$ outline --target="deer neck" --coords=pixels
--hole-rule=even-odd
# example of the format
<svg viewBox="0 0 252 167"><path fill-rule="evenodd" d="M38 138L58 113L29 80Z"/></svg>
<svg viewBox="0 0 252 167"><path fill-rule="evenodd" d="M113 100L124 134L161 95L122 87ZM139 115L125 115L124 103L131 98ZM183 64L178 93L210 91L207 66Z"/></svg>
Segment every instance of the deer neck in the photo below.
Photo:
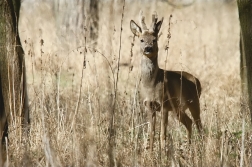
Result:
<svg viewBox="0 0 252 167"><path fill-rule="evenodd" d="M142 56L141 65L141 71L142 83L145 85L153 84L154 83L159 69L158 64L158 55L157 55L152 58L152 59L145 56Z"/></svg>

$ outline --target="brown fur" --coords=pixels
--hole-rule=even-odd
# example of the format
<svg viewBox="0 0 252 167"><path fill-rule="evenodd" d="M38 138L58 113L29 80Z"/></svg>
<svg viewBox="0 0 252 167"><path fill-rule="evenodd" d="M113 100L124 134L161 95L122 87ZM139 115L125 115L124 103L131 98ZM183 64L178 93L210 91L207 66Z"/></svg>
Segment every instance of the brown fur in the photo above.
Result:
<svg viewBox="0 0 252 167"><path fill-rule="evenodd" d="M152 16L153 19L152 26L149 31L145 25L144 20L141 22L144 26L144 30L139 26L138 26L132 19L130 25L132 33L140 38L140 49L142 54L141 67L141 94L144 99L144 103L145 109L148 113L150 124L150 145L151 151L153 148L153 143L155 132L156 111L162 111L161 136L161 147L164 148L165 146L167 123L168 125L168 111L175 111L177 115L179 120L184 124L187 129L189 142L191 137L192 127L192 121L185 112L186 109L189 109L194 120L196 124L198 130L201 134L202 126L200 116L200 106L199 99L201 92L201 86L200 82L197 78L190 74L186 72L182 71L166 71L159 68L158 63L158 33L162 24L163 19L157 23L157 19L155 15Z"/></svg>

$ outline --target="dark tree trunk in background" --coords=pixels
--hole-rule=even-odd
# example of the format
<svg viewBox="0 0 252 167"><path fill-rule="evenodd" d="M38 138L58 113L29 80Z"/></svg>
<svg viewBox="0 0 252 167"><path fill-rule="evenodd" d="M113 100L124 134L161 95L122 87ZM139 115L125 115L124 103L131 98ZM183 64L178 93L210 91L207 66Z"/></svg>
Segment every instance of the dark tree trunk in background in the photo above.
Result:
<svg viewBox="0 0 252 167"><path fill-rule="evenodd" d="M238 6L240 25L241 29L240 38L240 43L241 63L241 75L243 96L248 98L248 103L250 112L251 120L252 122L252 0L238 0L237 2Z"/></svg>
<svg viewBox="0 0 252 167"><path fill-rule="evenodd" d="M97 43L98 33L99 23L98 25L99 21L99 0L90 0L90 17L89 15L90 19L90 39L94 41L95 43L96 45Z"/></svg>
<svg viewBox="0 0 252 167"><path fill-rule="evenodd" d="M25 67L24 52L21 45L20 39L18 33L18 23L21 0L2 0L0 3L0 130L0 134L4 141L7 136L8 124L9 123L15 120L16 126L18 126L13 129L19 129L21 124L28 125L29 121L28 96L27 98L26 80ZM0 150L2 155L5 153L2 145Z"/></svg>

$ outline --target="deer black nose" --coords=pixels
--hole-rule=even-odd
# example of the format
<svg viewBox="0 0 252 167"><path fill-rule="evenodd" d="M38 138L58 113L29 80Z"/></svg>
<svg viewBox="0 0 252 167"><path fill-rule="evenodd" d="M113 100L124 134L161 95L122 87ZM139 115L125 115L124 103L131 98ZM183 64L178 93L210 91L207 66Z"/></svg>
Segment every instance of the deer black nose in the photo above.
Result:
<svg viewBox="0 0 252 167"><path fill-rule="evenodd" d="M151 47L145 47L145 50L143 51L148 52L152 52L153 50L153 48Z"/></svg>

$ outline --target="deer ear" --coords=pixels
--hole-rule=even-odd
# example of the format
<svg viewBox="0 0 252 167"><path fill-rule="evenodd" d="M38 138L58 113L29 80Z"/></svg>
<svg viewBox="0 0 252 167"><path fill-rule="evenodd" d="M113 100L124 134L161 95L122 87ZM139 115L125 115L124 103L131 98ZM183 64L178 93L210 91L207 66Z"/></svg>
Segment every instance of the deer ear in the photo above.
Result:
<svg viewBox="0 0 252 167"><path fill-rule="evenodd" d="M132 19L130 22L130 27L133 34L139 37L142 32L141 27L136 24Z"/></svg>
<svg viewBox="0 0 252 167"><path fill-rule="evenodd" d="M162 19L157 23L156 24L155 28L155 32L158 34L162 24L164 18L162 16Z"/></svg>

